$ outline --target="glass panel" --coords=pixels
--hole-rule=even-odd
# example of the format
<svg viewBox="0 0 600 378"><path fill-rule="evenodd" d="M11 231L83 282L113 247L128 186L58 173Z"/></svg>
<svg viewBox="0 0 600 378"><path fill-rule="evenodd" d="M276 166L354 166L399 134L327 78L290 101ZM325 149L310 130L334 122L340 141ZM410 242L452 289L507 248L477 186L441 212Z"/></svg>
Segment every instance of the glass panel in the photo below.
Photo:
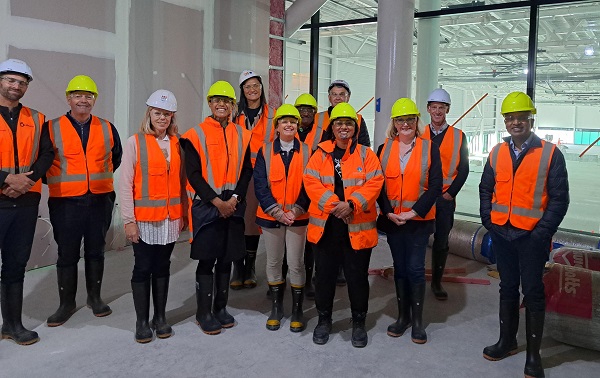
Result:
<svg viewBox="0 0 600 378"><path fill-rule="evenodd" d="M600 211L600 205L597 200L600 195L600 180L597 175L589 173L597 171L600 160L600 147L597 142L600 131L599 117L600 93L600 50L598 42L600 38L600 1L556 6L545 6L540 8L540 19L538 31L538 50L535 101L538 112L536 122L538 136L557 144L566 158L570 184L570 207L567 215L560 227L591 232L599 232L599 224L597 215ZM595 145L580 158L580 153L596 140Z"/></svg>

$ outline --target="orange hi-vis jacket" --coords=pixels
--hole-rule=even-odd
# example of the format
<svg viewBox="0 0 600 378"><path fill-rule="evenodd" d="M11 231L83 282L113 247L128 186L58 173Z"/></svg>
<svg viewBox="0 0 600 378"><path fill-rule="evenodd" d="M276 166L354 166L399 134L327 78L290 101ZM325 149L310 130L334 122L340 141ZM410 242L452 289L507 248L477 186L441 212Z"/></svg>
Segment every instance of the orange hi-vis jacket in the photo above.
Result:
<svg viewBox="0 0 600 378"><path fill-rule="evenodd" d="M353 200L355 207L352 220L348 227L351 245L354 250L371 248L377 245L378 239L376 224L377 213L375 204L383 185L384 179L379 161L375 153L368 147L358 144L351 154L349 146L341 161L342 178L344 186L345 201ZM306 168L304 176L304 187L311 201L309 208L310 217L307 234L307 240L313 243L317 243L323 235L326 222L336 203L341 201L334 192L335 184L335 174L334 163L332 154L336 143L332 141L325 141L320 143L317 150L312 156Z"/></svg>
<svg viewBox="0 0 600 378"><path fill-rule="evenodd" d="M458 129L452 126L448 126L446 133L439 148L442 165L443 181L443 193L447 190L453 182L458 173L458 168L460 160L460 150L462 143L463 133ZM423 134L421 137L424 139L431 140L431 136L430 125L427 125Z"/></svg>
<svg viewBox="0 0 600 378"><path fill-rule="evenodd" d="M170 162L168 163L156 140L156 135L137 133L136 137L137 149L137 160L134 178L134 210L136 221L161 221L167 219L177 219L182 217L181 188L181 158L178 137L169 135L170 149Z"/></svg>
<svg viewBox="0 0 600 378"><path fill-rule="evenodd" d="M385 178L386 192L395 214L410 211L422 194L428 190L431 149L432 141L416 137L415 144L404 171L402 171L400 163L400 151L398 138L392 139L386 139L381 152L381 163ZM412 220L430 220L435 219L436 208L434 204L424 217L416 216Z"/></svg>
<svg viewBox="0 0 600 378"><path fill-rule="evenodd" d="M25 173L30 171L38 156L41 133L41 127L45 121L45 116L37 111L28 107L22 106L19 116L16 134L17 134L18 162L15 161L13 133L9 125L5 122L4 118L0 116L0 169L16 175L16 168L19 167L19 173ZM38 180L30 190L34 192L41 193L41 180ZM0 195L2 190L0 188Z"/></svg>
<svg viewBox="0 0 600 378"><path fill-rule="evenodd" d="M329 120L329 115L328 111L320 112L315 115L315 119L313 124L313 128L307 135L304 142L310 147L313 152L317 149L318 145L321 141L323 134L328 130L330 121ZM362 123L362 116L359 114L356 115L358 116L357 127L355 133L357 136L359 130Z"/></svg>
<svg viewBox="0 0 600 378"><path fill-rule="evenodd" d="M274 153L273 142L264 145L262 150L265 161L268 185L274 198L284 211L291 211L299 196L301 191L304 170L307 165L311 152L308 146L300 141L300 151L293 154L288 171L288 175L286 176L285 166L280 155ZM260 206L257 208L257 217L264 219L275 221L273 217L264 212ZM309 218L309 214L305 213L297 217L296 220L303 220Z"/></svg>
<svg viewBox="0 0 600 378"><path fill-rule="evenodd" d="M109 121L93 116L91 120L88 143L85 152L80 138L68 117L64 115L49 122L50 137L53 143L55 151L55 157L52 165L46 174L50 197L69 197L83 195L89 191L95 194L109 193L113 191L113 176L112 149L114 145L112 130Z"/></svg>
<svg viewBox="0 0 600 378"><path fill-rule="evenodd" d="M258 151L263 145L273 141L275 137L275 131L272 122L274 115L274 110L266 104L264 104L260 117L254 126L250 125L251 120L247 120L245 115L243 113L239 115L235 121L235 123L249 130L251 129L251 135L252 135L250 143L252 167L254 167Z"/></svg>
<svg viewBox="0 0 600 378"><path fill-rule="evenodd" d="M495 178L495 188L492 198L491 222L502 226L508 221L515 227L525 230L532 231L543 215L548 203L547 184L548 173L555 145L542 140L542 147L528 149L517 170L513 174L513 164L510 152L510 144L506 142L496 145L492 150L489 157L490 165L494 172Z"/></svg>

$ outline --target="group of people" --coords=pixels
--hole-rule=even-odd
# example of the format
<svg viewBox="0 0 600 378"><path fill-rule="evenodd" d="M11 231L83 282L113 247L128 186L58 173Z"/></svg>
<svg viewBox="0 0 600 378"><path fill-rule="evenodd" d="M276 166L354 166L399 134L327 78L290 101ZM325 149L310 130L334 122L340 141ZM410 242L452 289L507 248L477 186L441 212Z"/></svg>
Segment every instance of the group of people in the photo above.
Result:
<svg viewBox="0 0 600 378"><path fill-rule="evenodd" d="M365 327L369 295L368 269L372 250L378 243L378 231L385 234L393 258L398 317L387 329L388 336L400 337L411 327L411 340L419 345L428 341L423 320L425 289L425 256L429 238L433 233L431 290L437 300L449 298L441 283L448 252L448 236L453 224L456 197L469 174L466 134L445 121L452 102L444 89L433 90L426 105L432 123L423 127L418 106L409 98L399 98L392 107L385 141L374 153L364 120L349 103L350 87L345 80L334 80L329 87L330 108L320 113L315 98L305 93L274 111L267 103L261 77L252 70L243 71L239 80L239 102L232 84L217 80L205 95L211 115L179 137L176 119L177 103L173 93L162 88L151 94L138 133L128 138L124 150L113 124L90 113L99 94L93 79L80 75L71 79L65 93L71 111L49 122L44 115L19 103L33 77L28 64L12 58L0 64L0 169L0 247L2 251L2 336L25 346L39 340L37 333L24 328L21 321L24 272L31 250L43 177L49 188L50 218L58 248L57 275L60 306L47 320L48 326L62 326L74 312L81 239L84 245L87 303L97 317L113 312L100 296L104 262L105 237L111 221L114 202L113 172L121 166L118 190L126 237L133 244L134 262L131 284L136 317L135 340L141 344L173 335L165 315L170 275L170 256L181 231L188 226L191 232L191 258L198 261L196 272L197 325L210 336L235 325L235 319L227 310L229 289L253 288L257 286L255 263L261 233L266 247L266 272L272 308L265 325L268 330L279 330L284 315L283 298L289 276L292 295L291 332L302 332L306 326L303 311L304 297L314 298L319 320L313 332L313 343L326 344L332 330L332 313L336 284L347 283L352 319L352 346L365 347L369 341ZM480 183L481 219L493 239L500 275L500 340L483 350L485 359L498 360L516 353L519 310L519 284L523 287L527 321L527 355L525 374L534 377L544 376L539 353L544 321L543 267L549 252L551 239L566 212L569 203L566 167L562 153L552 144L539 139L532 131L535 108L526 93L513 92L504 99L501 110L509 136L492 150ZM155 315L149 320L151 293Z"/></svg>

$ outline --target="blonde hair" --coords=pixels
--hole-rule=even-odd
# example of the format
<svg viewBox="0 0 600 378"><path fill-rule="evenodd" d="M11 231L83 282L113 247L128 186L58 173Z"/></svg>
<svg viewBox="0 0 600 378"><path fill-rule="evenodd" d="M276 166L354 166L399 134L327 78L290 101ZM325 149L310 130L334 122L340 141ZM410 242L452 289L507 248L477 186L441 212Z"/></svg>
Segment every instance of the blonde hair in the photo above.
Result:
<svg viewBox="0 0 600 378"><path fill-rule="evenodd" d="M150 120L150 111L155 107L148 106L143 119L141 123L139 131L144 134L156 135L156 132L152 126ZM177 132L176 113L172 112L171 122L166 131L167 135L175 136ZM155 108L158 109L160 108Z"/></svg>
<svg viewBox="0 0 600 378"><path fill-rule="evenodd" d="M394 119L391 119L386 130L385 137L391 139L395 139L398 135L398 133L394 125L393 120ZM420 117L417 117L417 125L415 133L418 138L423 132L423 125Z"/></svg>

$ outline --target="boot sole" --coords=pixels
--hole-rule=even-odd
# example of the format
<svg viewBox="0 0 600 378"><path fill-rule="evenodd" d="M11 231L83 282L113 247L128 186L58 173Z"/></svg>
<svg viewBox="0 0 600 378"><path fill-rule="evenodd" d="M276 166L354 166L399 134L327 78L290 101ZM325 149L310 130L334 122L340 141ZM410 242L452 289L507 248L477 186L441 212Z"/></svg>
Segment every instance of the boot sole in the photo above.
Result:
<svg viewBox="0 0 600 378"><path fill-rule="evenodd" d="M257 284L256 282L251 282L253 283L245 283L244 282L243 287L249 289L254 288L258 285Z"/></svg>
<svg viewBox="0 0 600 378"><path fill-rule="evenodd" d="M502 360L506 358L514 355L517 354L518 350L519 349L516 349L509 351L507 354L501 357L497 358L492 357L488 355L484 354L483 355L484 358L489 361L493 361L493 362Z"/></svg>
<svg viewBox="0 0 600 378"><path fill-rule="evenodd" d="M418 344L425 344L427 341L428 340L424 340L411 338L412 342Z"/></svg>
<svg viewBox="0 0 600 378"><path fill-rule="evenodd" d="M313 342L318 345L323 345L327 343L329 339L329 337L325 338L315 338L313 335Z"/></svg>
<svg viewBox="0 0 600 378"><path fill-rule="evenodd" d="M97 313L99 314L94 313L94 316L99 317L105 317L111 314L112 314L112 310L111 310L101 313ZM90 305L86 305L86 307L93 310L91 306Z"/></svg>
<svg viewBox="0 0 600 378"><path fill-rule="evenodd" d="M240 290L244 288L244 285L241 283L237 284L230 284L230 288L233 290Z"/></svg>
<svg viewBox="0 0 600 378"><path fill-rule="evenodd" d="M22 342L20 342L15 339L11 336L10 335L2 334L1 340L2 339L6 339L13 340L16 344L25 346L27 345L31 345L38 342L41 339L38 337L34 339Z"/></svg>
<svg viewBox="0 0 600 378"><path fill-rule="evenodd" d="M135 339L136 342L141 344L145 344L151 342L152 340L152 338L147 338L143 339Z"/></svg>
<svg viewBox="0 0 600 378"><path fill-rule="evenodd" d="M53 322L51 323L47 321L47 326L50 327L57 327L62 325L67 322L70 318L75 313L75 309L70 312L68 318L61 322Z"/></svg>
<svg viewBox="0 0 600 378"><path fill-rule="evenodd" d="M406 331L406 330L401 333L395 333L388 331L387 330L387 335L391 337L397 338L403 336Z"/></svg>
<svg viewBox="0 0 600 378"><path fill-rule="evenodd" d="M159 334L161 335L157 334L156 336L161 339L165 339L171 337L172 335L172 333L167 333L169 334Z"/></svg>
<svg viewBox="0 0 600 378"><path fill-rule="evenodd" d="M352 346L356 348L362 348L366 347L366 346L368 342L366 341L352 341Z"/></svg>
<svg viewBox="0 0 600 378"><path fill-rule="evenodd" d="M213 331L206 331L201 327L199 322L197 321L196 320L196 325L200 328L202 332L208 335L216 335L221 333L221 329Z"/></svg>

